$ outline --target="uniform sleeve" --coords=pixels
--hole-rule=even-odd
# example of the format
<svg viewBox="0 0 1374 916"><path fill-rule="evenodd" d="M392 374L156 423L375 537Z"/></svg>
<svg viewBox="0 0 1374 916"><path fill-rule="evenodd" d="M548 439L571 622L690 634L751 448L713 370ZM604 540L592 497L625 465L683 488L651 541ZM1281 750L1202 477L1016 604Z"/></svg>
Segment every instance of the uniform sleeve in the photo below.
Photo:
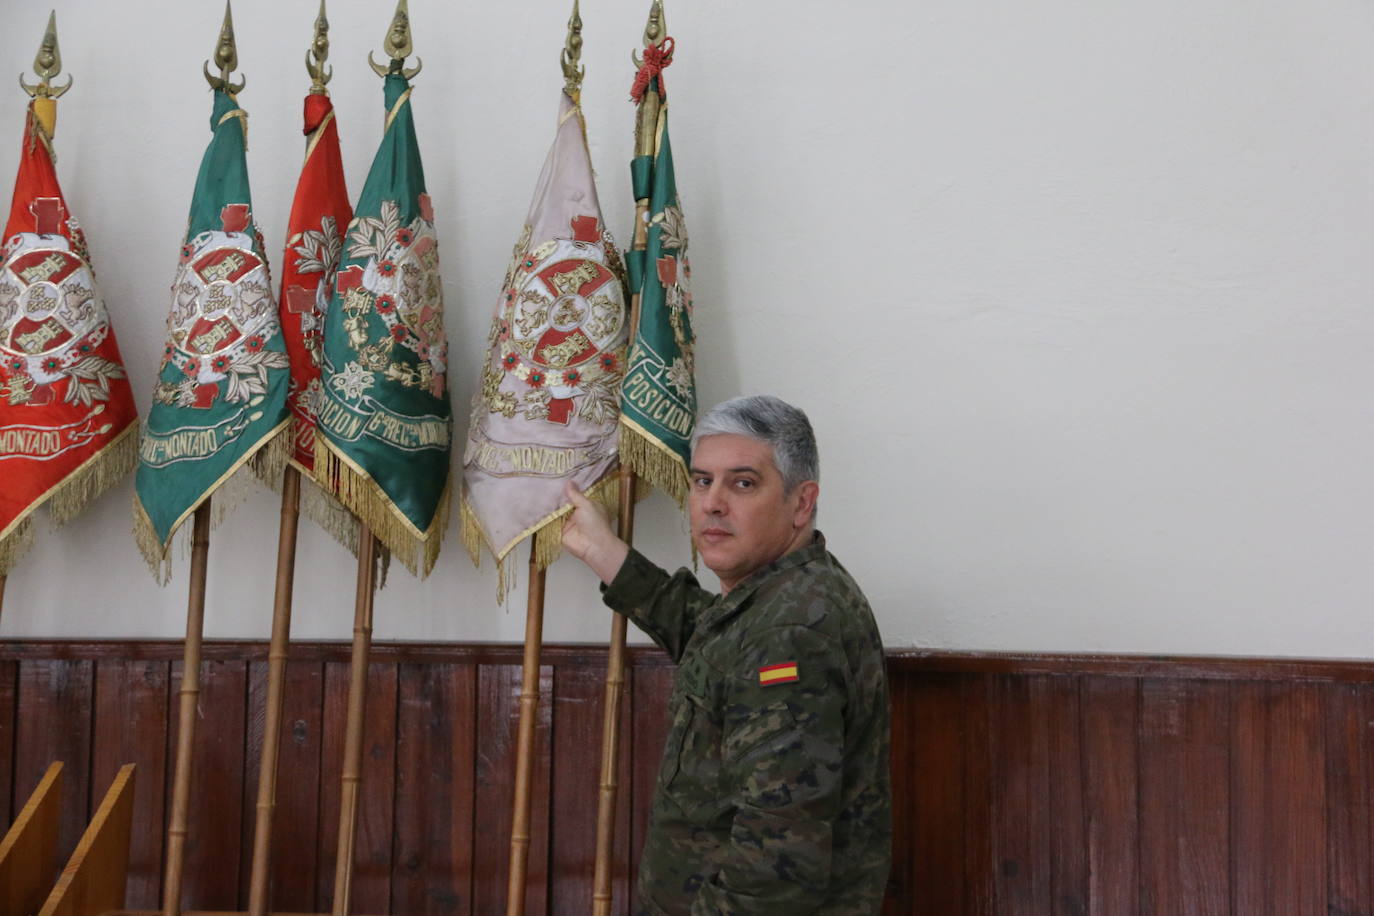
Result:
<svg viewBox="0 0 1374 916"><path fill-rule="evenodd" d="M700 889L692 914L801 914L819 907L831 878L832 829L842 810L844 722L848 677L842 649L830 639L804 626L781 626L762 632L744 647L726 704L722 740L722 786L734 786L734 817L719 873Z"/></svg>
<svg viewBox="0 0 1374 916"><path fill-rule="evenodd" d="M701 611L716 598L714 594L700 587L693 575L685 567L671 575L648 560L632 547L615 578L603 591L603 600L611 608L629 618L666 651L675 663L679 661Z"/></svg>

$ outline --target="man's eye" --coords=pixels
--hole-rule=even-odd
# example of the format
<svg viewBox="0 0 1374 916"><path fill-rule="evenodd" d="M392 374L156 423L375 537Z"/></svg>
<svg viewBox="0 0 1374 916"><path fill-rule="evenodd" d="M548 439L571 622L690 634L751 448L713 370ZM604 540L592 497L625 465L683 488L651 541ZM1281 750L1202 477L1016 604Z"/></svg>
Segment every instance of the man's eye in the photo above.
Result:
<svg viewBox="0 0 1374 916"><path fill-rule="evenodd" d="M735 482L735 487L743 489L751 489L754 485L754 481L747 479L740 479Z"/></svg>
<svg viewBox="0 0 1374 916"><path fill-rule="evenodd" d="M710 487L711 479L707 477L698 477L693 480L695 486L703 488Z"/></svg>

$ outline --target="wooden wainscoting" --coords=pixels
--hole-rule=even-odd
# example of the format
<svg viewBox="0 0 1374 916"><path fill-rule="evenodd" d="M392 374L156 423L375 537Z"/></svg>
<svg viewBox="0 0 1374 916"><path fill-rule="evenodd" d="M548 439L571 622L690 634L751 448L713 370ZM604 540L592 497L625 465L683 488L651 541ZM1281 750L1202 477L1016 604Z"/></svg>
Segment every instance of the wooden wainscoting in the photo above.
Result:
<svg viewBox="0 0 1374 916"><path fill-rule="evenodd" d="M895 837L887 914L1097 914L1374 915L1374 662L892 652L891 657ZM377 645L370 670L364 780L354 898L356 911L404 914L503 913L521 658L519 645ZM7 824L54 758L66 761L60 857L73 849L98 797L124 762L138 764L128 905L152 909L159 899L181 653L179 642L19 642L0 644L0 813ZM266 671L265 643L210 642L205 649L184 903L202 910L246 907ZM595 647L545 647L528 902L529 913L581 914L589 909L605 652ZM348 660L344 643L294 645L288 676L276 828L273 907L282 911L323 911L330 907ZM658 650L634 649L624 714L615 895L624 914L665 727L662 711L673 669Z"/></svg>

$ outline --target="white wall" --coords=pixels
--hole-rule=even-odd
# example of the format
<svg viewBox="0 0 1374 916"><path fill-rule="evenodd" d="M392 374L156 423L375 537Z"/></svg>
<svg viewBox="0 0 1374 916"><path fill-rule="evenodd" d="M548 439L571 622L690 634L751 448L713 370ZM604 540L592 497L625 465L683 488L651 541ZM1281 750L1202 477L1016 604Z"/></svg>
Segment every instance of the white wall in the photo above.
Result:
<svg viewBox="0 0 1374 916"><path fill-rule="evenodd" d="M1370 656L1374 574L1374 317L1370 312L1374 234L1374 6L1354 0L1093 3L668 1L679 57L667 74L678 176L691 229L702 401L771 390L807 408L821 436L823 527L838 554L866 587L889 645L992 649ZM77 83L59 105L59 176L88 235L136 391L147 408L184 218L208 127L210 99L199 69L213 49L222 10L216 2L66 2L58 10L63 62ZM498 284L554 127L565 2L410 3L418 53L425 61L413 101L443 249L458 442ZM132 544L127 482L60 533L41 520L36 548L10 578L0 632L7 636L174 637L184 632L186 561L166 590L155 586ZM240 0L235 10L257 216L278 253L303 145L298 126L314 0ZM453 534L432 577L420 583L398 568L376 605L378 639L522 639L524 591L497 607L493 565L474 571ZM605 210L623 241L629 232L630 54L643 30L646 0L585 0L585 106ZM277 498L260 489L212 536L207 636L267 638L276 543ZM359 191L382 124L380 84L363 61L387 30L389 3L331 0L333 89L352 193ZM347 639L352 615L352 558L303 521L294 636ZM604 641L609 623L590 574L567 559L550 571L546 640ZM667 564L686 560L685 525L658 495L639 510L639 544ZM0 56L12 74L30 65L48 9L19 3L7 11ZM14 174L26 96L15 86L0 93L0 177Z"/></svg>

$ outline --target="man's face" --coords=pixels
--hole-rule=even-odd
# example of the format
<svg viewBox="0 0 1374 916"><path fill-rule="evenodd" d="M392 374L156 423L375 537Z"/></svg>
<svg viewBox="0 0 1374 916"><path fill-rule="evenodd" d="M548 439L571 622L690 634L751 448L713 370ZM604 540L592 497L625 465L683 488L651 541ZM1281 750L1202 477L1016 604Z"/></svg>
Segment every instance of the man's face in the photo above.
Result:
<svg viewBox="0 0 1374 916"><path fill-rule="evenodd" d="M811 512L815 502L817 484L807 481L786 494L770 445L744 436L723 433L700 439L692 456L689 508L694 543L707 567L717 574L726 593L751 573L800 546L809 539Z"/></svg>

